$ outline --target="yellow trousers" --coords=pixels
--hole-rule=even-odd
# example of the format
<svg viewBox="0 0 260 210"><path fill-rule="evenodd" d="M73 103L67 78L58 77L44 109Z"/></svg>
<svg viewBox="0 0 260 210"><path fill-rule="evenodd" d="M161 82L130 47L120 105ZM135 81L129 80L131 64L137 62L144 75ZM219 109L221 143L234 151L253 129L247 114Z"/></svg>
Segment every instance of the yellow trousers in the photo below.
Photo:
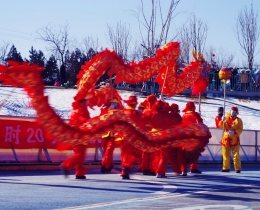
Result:
<svg viewBox="0 0 260 210"><path fill-rule="evenodd" d="M230 170L230 152L232 152L232 156L235 170L241 170L241 162L239 153L240 147L240 145L235 145L237 146L222 146L223 165L223 170Z"/></svg>

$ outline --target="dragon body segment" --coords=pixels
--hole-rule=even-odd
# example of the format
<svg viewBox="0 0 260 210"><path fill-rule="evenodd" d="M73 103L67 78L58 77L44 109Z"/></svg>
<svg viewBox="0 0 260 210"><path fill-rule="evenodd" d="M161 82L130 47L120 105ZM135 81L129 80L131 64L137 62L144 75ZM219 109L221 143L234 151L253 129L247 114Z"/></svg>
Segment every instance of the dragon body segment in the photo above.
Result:
<svg viewBox="0 0 260 210"><path fill-rule="evenodd" d="M48 97L44 96L44 86L41 74L43 68L36 65L30 65L27 63L20 63L9 61L9 66L0 65L0 80L5 81L4 84L23 87L32 100L31 103L36 111L38 117L38 121L41 125L43 129L58 141L72 145L81 144L87 145L90 141L96 140L109 131L116 133L123 133L124 139L137 148L146 152L153 152L162 148L183 146L188 150L200 150L204 148L208 142L211 136L208 127L203 124L194 124L187 126L182 125L163 130L156 132L145 131L132 119L125 114L123 110L113 110L103 115L92 118L82 125L79 129L73 128L68 125L57 115L48 102ZM130 83L141 82L161 73L167 68L174 67L180 54L179 43L173 42L165 45L162 49L158 50L155 57L136 63L125 64L121 58L113 51L105 50L97 55L89 62L82 66L82 70L78 76L78 91L74 99L78 101L84 98L88 98L92 106L96 105L100 106L106 102L110 96L109 88L107 87L95 90L95 85L99 78L107 71L109 75L116 74L117 83L123 81ZM173 89L178 88L181 92L186 86L185 81L189 81L188 85L199 78L203 67L203 63L197 60L184 70L184 74L178 77L175 70L170 71L166 81L166 87L171 95L177 92ZM117 92L113 90L115 96L120 97Z"/></svg>

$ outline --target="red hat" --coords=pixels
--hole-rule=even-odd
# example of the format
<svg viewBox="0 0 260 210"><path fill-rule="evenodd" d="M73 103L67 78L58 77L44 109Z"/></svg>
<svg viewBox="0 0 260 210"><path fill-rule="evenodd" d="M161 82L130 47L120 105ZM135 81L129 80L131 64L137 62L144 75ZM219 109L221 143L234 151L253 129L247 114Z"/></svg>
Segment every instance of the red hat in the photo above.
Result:
<svg viewBox="0 0 260 210"><path fill-rule="evenodd" d="M179 108L179 106L177 104L173 103L170 105L170 110L174 112L176 112L180 111Z"/></svg>
<svg viewBox="0 0 260 210"><path fill-rule="evenodd" d="M237 106L233 106L232 105L231 110L234 110L238 113L236 114L240 113L238 111L238 107Z"/></svg>
<svg viewBox="0 0 260 210"><path fill-rule="evenodd" d="M185 109L184 108L182 112L190 111L194 111L196 107L195 108L195 103L193 102L187 102Z"/></svg>
<svg viewBox="0 0 260 210"><path fill-rule="evenodd" d="M159 110L163 110L165 105L165 103L164 102L160 100L161 101L156 101L152 108L154 110L158 111Z"/></svg>
<svg viewBox="0 0 260 210"><path fill-rule="evenodd" d="M140 108L144 109L145 107L145 103L143 102L139 104L138 107L139 108Z"/></svg>
<svg viewBox="0 0 260 210"><path fill-rule="evenodd" d="M165 101L163 101L164 105L163 108L165 111L169 111L170 110L170 106L169 103L168 103Z"/></svg>
<svg viewBox="0 0 260 210"><path fill-rule="evenodd" d="M156 96L154 95L151 95L147 96L147 101L149 102L150 106L153 106L154 104L157 100Z"/></svg>
<svg viewBox="0 0 260 210"><path fill-rule="evenodd" d="M138 101L137 103L137 97L135 96L129 96L128 100L124 100L124 102L128 105L137 105Z"/></svg>

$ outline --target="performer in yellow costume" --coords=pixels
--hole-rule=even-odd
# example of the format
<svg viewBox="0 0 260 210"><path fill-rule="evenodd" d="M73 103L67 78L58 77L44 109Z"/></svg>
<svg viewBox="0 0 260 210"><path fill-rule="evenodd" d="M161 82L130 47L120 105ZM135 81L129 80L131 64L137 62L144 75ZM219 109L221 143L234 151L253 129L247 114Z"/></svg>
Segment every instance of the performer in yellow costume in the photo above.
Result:
<svg viewBox="0 0 260 210"><path fill-rule="evenodd" d="M221 120L219 126L225 129L224 134L220 142L222 146L223 166L221 172L229 172L230 170L230 152L232 152L232 156L235 170L236 170L236 174L241 172L241 162L239 153L240 147L240 134L242 133L243 129L243 124L242 120L238 117L236 116L239 114L238 109L238 107L234 106L232 106L230 111L222 121Z"/></svg>

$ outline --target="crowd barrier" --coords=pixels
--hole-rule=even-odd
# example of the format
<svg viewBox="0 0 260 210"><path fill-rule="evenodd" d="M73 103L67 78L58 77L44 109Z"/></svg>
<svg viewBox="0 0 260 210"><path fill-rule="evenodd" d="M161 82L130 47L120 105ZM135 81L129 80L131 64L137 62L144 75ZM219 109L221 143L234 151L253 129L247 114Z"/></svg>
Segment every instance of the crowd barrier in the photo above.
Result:
<svg viewBox="0 0 260 210"><path fill-rule="evenodd" d="M4 117L0 117L0 163L11 163L9 162L23 163L30 162L59 163L72 155L73 151L69 149L61 151L57 151L57 142L46 135L44 133L40 127L35 121L35 118L15 117ZM244 130L241 136L240 142L241 142L240 152L241 162L260 163L260 131L252 130ZM223 133L222 129L210 128L212 136L205 150L199 160L200 163L218 163L222 161L221 146L219 143ZM91 142L88 146L85 162L100 162L103 155L103 151L101 147L101 139ZM120 148L116 147L114 154L114 161L120 161Z"/></svg>

